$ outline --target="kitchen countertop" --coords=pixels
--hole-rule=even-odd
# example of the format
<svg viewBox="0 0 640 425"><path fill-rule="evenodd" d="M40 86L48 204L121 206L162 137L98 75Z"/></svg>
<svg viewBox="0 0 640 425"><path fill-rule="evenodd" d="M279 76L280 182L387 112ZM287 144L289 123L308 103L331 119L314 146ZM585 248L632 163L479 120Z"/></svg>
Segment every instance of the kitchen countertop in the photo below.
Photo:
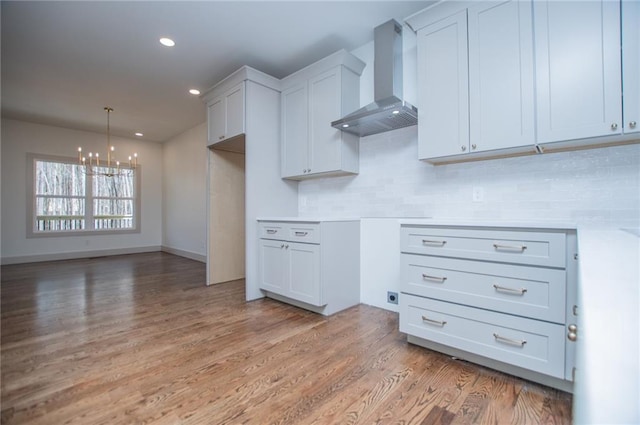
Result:
<svg viewBox="0 0 640 425"><path fill-rule="evenodd" d="M257 217L257 221L285 222L305 222L309 223L332 222L355 221L360 221L360 218L346 217L347 218L339 217L341 218L331 217Z"/></svg>
<svg viewBox="0 0 640 425"><path fill-rule="evenodd" d="M538 229L542 228L551 229L577 229L576 223L554 221L534 220L524 220L520 221L514 220L481 220L459 219L435 218L428 219L422 218L406 218L398 220L401 225L428 226L428 225L437 226L468 226L491 227L522 228L533 228Z"/></svg>
<svg viewBox="0 0 640 425"><path fill-rule="evenodd" d="M627 229L578 226L579 275L578 298L578 338L576 376L574 392L574 423L579 424L636 424L640 423L640 314L640 240L638 229Z"/></svg>

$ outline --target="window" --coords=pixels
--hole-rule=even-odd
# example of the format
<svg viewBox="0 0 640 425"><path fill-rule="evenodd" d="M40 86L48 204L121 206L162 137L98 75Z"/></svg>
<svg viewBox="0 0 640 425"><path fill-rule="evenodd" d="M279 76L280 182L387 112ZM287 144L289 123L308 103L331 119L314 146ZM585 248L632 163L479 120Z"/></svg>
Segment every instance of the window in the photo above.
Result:
<svg viewBox="0 0 640 425"><path fill-rule="evenodd" d="M139 207L136 181L140 172L139 168L133 173L118 175L107 175L108 169L104 167L86 167L78 164L73 159L28 155L33 181L29 183L32 193L32 201L28 236L36 236L70 234L129 232L139 231ZM94 174L86 172L91 169Z"/></svg>

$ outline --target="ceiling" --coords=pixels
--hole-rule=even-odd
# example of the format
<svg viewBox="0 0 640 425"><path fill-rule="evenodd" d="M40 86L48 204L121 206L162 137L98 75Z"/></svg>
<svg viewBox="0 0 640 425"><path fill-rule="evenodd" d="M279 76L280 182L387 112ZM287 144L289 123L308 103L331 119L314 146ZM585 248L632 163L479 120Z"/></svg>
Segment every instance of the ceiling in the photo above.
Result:
<svg viewBox="0 0 640 425"><path fill-rule="evenodd" d="M113 135L132 138L135 132L143 132L143 140L163 142L206 120L205 107L200 98L189 94L188 89L197 88L203 92L243 65L248 65L275 77L281 78L340 49L351 50L373 40L373 28L391 18L400 20L434 2L429 1L199 1L55 2L3 1L1 7L2 117L104 133L106 122L104 106L112 106L111 129ZM164 36L172 38L177 44L171 48L163 47L158 40Z"/></svg>

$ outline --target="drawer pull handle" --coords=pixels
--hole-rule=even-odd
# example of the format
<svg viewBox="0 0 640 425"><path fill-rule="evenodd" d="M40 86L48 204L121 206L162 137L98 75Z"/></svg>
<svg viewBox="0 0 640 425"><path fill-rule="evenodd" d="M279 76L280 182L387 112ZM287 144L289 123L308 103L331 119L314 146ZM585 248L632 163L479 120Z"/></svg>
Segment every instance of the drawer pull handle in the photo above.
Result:
<svg viewBox="0 0 640 425"><path fill-rule="evenodd" d="M423 244L434 245L444 246L446 243L446 241L430 240L422 239L422 242Z"/></svg>
<svg viewBox="0 0 640 425"><path fill-rule="evenodd" d="M277 230L271 229L267 229L267 234L273 234L277 233Z"/></svg>
<svg viewBox="0 0 640 425"><path fill-rule="evenodd" d="M492 333L496 341L516 346L523 347L525 343L526 345L526 340L516 340L500 336L500 335L496 333Z"/></svg>
<svg viewBox="0 0 640 425"><path fill-rule="evenodd" d="M525 252L523 251L527 248L525 245L515 246L511 245L507 245L493 244L494 248L497 250L503 250L516 251Z"/></svg>
<svg viewBox="0 0 640 425"><path fill-rule="evenodd" d="M424 280L428 280L435 281L441 283L445 283L443 282L447 280L447 277L442 277L432 276L424 274L422 274L423 281Z"/></svg>
<svg viewBox="0 0 640 425"><path fill-rule="evenodd" d="M512 288L504 287L494 284L493 287L494 287L496 291L501 292L512 294L523 295L527 292L527 288L514 289Z"/></svg>
<svg viewBox="0 0 640 425"><path fill-rule="evenodd" d="M443 327L447 322L445 321L439 321L427 318L426 316L422 316L422 321L425 322Z"/></svg>
<svg viewBox="0 0 640 425"><path fill-rule="evenodd" d="M302 231L296 231L295 234L295 236L307 236L308 234L308 232Z"/></svg>

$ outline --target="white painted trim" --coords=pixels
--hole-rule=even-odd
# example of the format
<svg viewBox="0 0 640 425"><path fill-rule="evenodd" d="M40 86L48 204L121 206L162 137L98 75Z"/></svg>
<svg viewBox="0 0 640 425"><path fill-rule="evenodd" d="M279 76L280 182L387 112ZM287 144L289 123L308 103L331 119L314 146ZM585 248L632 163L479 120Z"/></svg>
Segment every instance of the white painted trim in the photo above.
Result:
<svg viewBox="0 0 640 425"><path fill-rule="evenodd" d="M168 247L163 245L160 250L167 253L179 256L197 261L204 263L206 263L206 255L174 248Z"/></svg>
<svg viewBox="0 0 640 425"><path fill-rule="evenodd" d="M244 66L231 74L221 81L217 83L199 97L206 103L221 95L226 91L243 81L250 80L271 89L280 92L280 80L265 73L257 70L248 66Z"/></svg>
<svg viewBox="0 0 640 425"><path fill-rule="evenodd" d="M340 65L360 76L366 64L357 57L343 49L334 53L291 74L281 80L281 92L303 81L305 81L315 76L319 73Z"/></svg>
<svg viewBox="0 0 640 425"><path fill-rule="evenodd" d="M3 265L52 261L98 257L131 254L163 251L160 246L148 246L146 247L141 247L125 248L98 250L74 252L69 252L50 254L34 255L7 257L3 257L0 262Z"/></svg>

